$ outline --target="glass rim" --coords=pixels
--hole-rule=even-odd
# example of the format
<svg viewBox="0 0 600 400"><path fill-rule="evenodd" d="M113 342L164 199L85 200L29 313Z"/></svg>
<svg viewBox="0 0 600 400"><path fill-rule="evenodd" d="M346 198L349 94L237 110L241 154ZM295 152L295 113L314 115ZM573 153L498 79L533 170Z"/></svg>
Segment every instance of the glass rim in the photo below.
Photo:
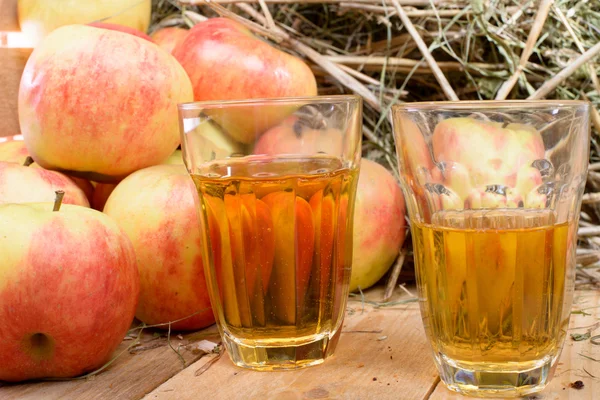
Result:
<svg viewBox="0 0 600 400"><path fill-rule="evenodd" d="M287 97L255 98L231 100L218 100L198 101L182 103L178 103L178 110L182 111L187 110L195 110L211 108L212 109L240 106L277 105L287 105L299 103L306 104L314 104L348 102L361 102L363 97L353 94L341 94L343 95L311 96Z"/></svg>
<svg viewBox="0 0 600 400"><path fill-rule="evenodd" d="M396 104L392 106L392 111L436 111L440 109L451 110L458 110L471 109L480 111L490 109L532 108L533 109L550 107L565 108L576 108L580 107L589 108L591 103L586 100L531 100L524 99L520 100L472 100L450 101L409 102Z"/></svg>

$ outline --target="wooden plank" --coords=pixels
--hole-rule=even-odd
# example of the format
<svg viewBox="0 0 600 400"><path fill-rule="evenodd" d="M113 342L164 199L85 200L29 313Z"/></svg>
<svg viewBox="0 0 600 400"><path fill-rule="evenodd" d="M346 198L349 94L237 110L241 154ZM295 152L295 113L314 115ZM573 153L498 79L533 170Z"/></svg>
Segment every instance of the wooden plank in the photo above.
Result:
<svg viewBox="0 0 600 400"><path fill-rule="evenodd" d="M17 0L0 0L0 31L18 31L20 30L18 22L17 11Z"/></svg>
<svg viewBox="0 0 600 400"><path fill-rule="evenodd" d="M56 382L41 382L0 386L0 400L30 400L77 399L85 400L98 399L139 399L152 390L183 369L182 362L173 349L168 346L166 337L157 337L152 333L144 333L142 340L142 350L131 354L127 351L120 357L108 369L92 378L87 379ZM219 342L217 329L213 326L199 333L183 335L181 340L174 334L170 343L176 348L180 344L188 346L179 349L188 366L205 355L194 350L194 344L204 339ZM125 340L116 353L126 348L133 342Z"/></svg>
<svg viewBox="0 0 600 400"><path fill-rule="evenodd" d="M375 308L354 298L350 303L336 355L320 366L292 372L253 372L233 366L226 354L222 356L194 354L190 348L204 338L218 343L218 337L214 326L196 333L184 335L182 339L173 336L172 345L190 345L182 350L187 366L183 371L180 359L168 346L164 337L156 339L151 332L142 336L145 350L134 354L126 353L104 372L91 379L65 382L42 382L0 386L1 400L26 399L141 399L147 400L192 399L207 396L213 399L343 399L437 399L467 399L449 392L439 381L424 334L416 303L383 308ZM569 335L554 378L546 390L535 398L539 400L596 399L600 390L600 362L584 358L581 354L600 361L600 346L592 344L589 340L576 342ZM577 292L574 310L582 310L590 315L575 314L572 318L569 333L584 333L591 328L593 335L600 334L600 292ZM380 300L382 288L377 288L366 293L366 300ZM571 389L569 384L578 380L585 384L582 390ZM120 348L126 348L132 341L125 341ZM397 293L394 302L402 297Z"/></svg>
<svg viewBox="0 0 600 400"><path fill-rule="evenodd" d="M18 91L21 75L28 58L33 49L21 48L0 48L0 137L16 135L20 133L18 118Z"/></svg>
<svg viewBox="0 0 600 400"><path fill-rule="evenodd" d="M593 345L590 340L580 341L574 341L569 335L573 333L585 333L591 328L592 336L600 334L600 292L596 291L576 292L573 310L580 310L591 315L573 314L570 321L570 326L565 345L557 366L554 378L544 390L535 396L535 400L596 400L600 398L600 345ZM448 390L440 381L429 400L460 400L469 398L455 394ZM572 388L570 384L579 380L584 383L584 387L579 390ZM585 358L582 354L597 360L595 361Z"/></svg>
<svg viewBox="0 0 600 400"><path fill-rule="evenodd" d="M208 395L212 399L316 399L327 398L368 400L393 398L406 400L426 398L433 389L438 379L429 351L416 302L384 308L374 308L367 304L363 307L360 301L350 301L341 337L335 355L322 365L291 372L256 372L235 367L226 355L215 361L205 358L187 368L146 396L144 400L196 399ZM380 300L382 291L378 289L367 293L368 298Z"/></svg>

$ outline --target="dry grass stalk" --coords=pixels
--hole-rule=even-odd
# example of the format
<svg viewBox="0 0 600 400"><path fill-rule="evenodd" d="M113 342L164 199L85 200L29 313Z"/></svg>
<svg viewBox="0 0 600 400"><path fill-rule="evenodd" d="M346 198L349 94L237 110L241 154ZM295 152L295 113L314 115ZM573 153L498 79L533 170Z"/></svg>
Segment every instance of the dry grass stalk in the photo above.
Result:
<svg viewBox="0 0 600 400"><path fill-rule="evenodd" d="M588 227L580 227L577 232L579 237L596 236L600 235L600 226L590 226Z"/></svg>
<svg viewBox="0 0 600 400"><path fill-rule="evenodd" d="M566 16L561 9L553 5L553 11L566 28L574 42L577 47L582 54L585 53L585 49L581 41L576 34L573 29ZM597 92L600 93L600 83L593 65L588 63L588 71L593 84Z"/></svg>
<svg viewBox="0 0 600 400"><path fill-rule="evenodd" d="M398 3L407 6L425 6L452 3L457 6L464 5L468 0L462 1L457 0L453 1L443 0L398 0ZM296 0L264 0L266 3L273 4L336 4L348 1L346 0L304 0L300 1ZM258 0L209 0L213 3L223 4L246 3L256 3ZM393 0L352 0L356 3L373 4L393 4ZM201 5L206 2L203 0L179 0L179 3L190 5Z"/></svg>
<svg viewBox="0 0 600 400"><path fill-rule="evenodd" d="M421 62L420 61L407 58L371 56L326 56L327 59L338 64L353 65L358 65L362 66L367 65L374 65L381 66L386 65L389 67L401 66L411 68L418 67ZM447 61L436 62L440 70L464 71L465 66L458 62ZM502 64L472 63L466 67L471 69L484 68L493 71L500 71L506 67Z"/></svg>
<svg viewBox="0 0 600 400"><path fill-rule="evenodd" d="M383 295L382 302L386 302L390 300L396 288L399 277L403 267L407 251L406 247L403 247L400 252L398 257L392 268L390 276L387 281L385 290Z"/></svg>
<svg viewBox="0 0 600 400"><path fill-rule="evenodd" d="M576 70L599 54L600 54L600 42L599 42L588 50L565 68L562 70L552 78L546 82L534 93L528 98L531 100L542 99L557 87L561 83L572 75Z"/></svg>
<svg viewBox="0 0 600 400"><path fill-rule="evenodd" d="M406 8L405 11L407 16L412 18L429 17L453 17L463 13L463 9L431 10L422 10L414 8ZM397 11L393 8L384 6L349 2L347 3L340 3L340 8L342 11L353 10L363 10L375 12L382 14L386 14L389 17L397 15ZM469 10L463 15L469 15L473 13L473 10Z"/></svg>
<svg viewBox="0 0 600 400"><path fill-rule="evenodd" d="M258 0L259 3L265 17L265 27L271 30L275 29L275 24L272 16L265 1L266 0Z"/></svg>
<svg viewBox="0 0 600 400"><path fill-rule="evenodd" d="M585 204L592 204L600 202L600 193L585 193L582 198L582 203Z"/></svg>
<svg viewBox="0 0 600 400"><path fill-rule="evenodd" d="M515 85L527 63L534 49L536 43L543 28L551 6L554 0L543 0L539 6L535 20L529 34L527 41L516 70L509 79L502 84L496 96L496 100L505 100Z"/></svg>
<svg viewBox="0 0 600 400"><path fill-rule="evenodd" d="M404 24L405 28L412 37L420 51L430 67L436 79L440 85L447 98L454 101L458 101L459 99L433 57L427 46L417 31L401 5L400 5L398 0L391 0L397 11L398 15Z"/></svg>

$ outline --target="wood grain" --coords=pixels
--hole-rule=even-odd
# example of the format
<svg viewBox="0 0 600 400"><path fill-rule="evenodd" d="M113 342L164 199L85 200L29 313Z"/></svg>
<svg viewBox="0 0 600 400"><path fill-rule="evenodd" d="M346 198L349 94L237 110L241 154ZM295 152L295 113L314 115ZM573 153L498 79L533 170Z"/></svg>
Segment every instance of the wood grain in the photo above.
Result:
<svg viewBox="0 0 600 400"><path fill-rule="evenodd" d="M437 382L438 377L430 356L416 303L376 309L368 305L362 306L361 302L352 301L349 305L341 337L335 355L322 365L291 372L255 372L235 367L226 354L197 377L196 373L210 360L203 359L181 372L146 396L144 400L196 399L210 392L210 399L336 399L361 400L393 398L406 400L426 398ZM368 298L379 301L382 295L382 289L368 292Z"/></svg>
<svg viewBox="0 0 600 400"><path fill-rule="evenodd" d="M179 359L163 338L156 339L150 332L143 337L146 350L133 354L126 354L104 372L91 379L78 381L30 383L0 386L0 400L54 399L65 398L76 400L106 399L145 400L200 399L266 399L289 400L294 399L401 400L451 400L468 399L449 392L439 381L425 337L416 303L377 309L354 298L349 304L341 338L335 355L320 366L289 372L255 372L234 367L227 355L208 354L203 356L186 349L182 352L187 366L184 370ZM594 345L589 340L576 342L570 338L570 333L583 333L592 328L592 336L600 334L600 293L591 291L576 292L574 310L582 310L586 314L573 314L569 334L554 378L545 390L531 399L542 400L598 400L600 391L600 362L584 358L581 354L600 361L600 345ZM173 344L192 344L204 339L218 342L217 329L213 326L205 330L179 338L173 337ZM383 287L366 292L366 300L380 301L383 291ZM578 380L585 384L582 390L571 389L570 383ZM398 289L392 301L408 297ZM124 342L123 349L131 342Z"/></svg>
<svg viewBox="0 0 600 400"><path fill-rule="evenodd" d="M593 345L590 340L576 341L571 339L570 334L575 333L585 334L589 328L592 336L600 334L600 292L587 291L585 292L577 292L574 302L573 310L580 310L591 315L575 314L571 316L570 326L566 341L554 377L543 391L535 395L535 400L595 400L600 399L600 345ZM429 400L465 400L470 398L451 393L440 381ZM579 380L585 385L582 389L578 390L570 387L570 384ZM593 361L582 356L582 354L592 358L599 361Z"/></svg>
<svg viewBox="0 0 600 400"><path fill-rule="evenodd" d="M76 380L57 382L44 382L10 385L0 387L0 400L28 400L79 399L83 400L102 399L139 399L152 390L183 369L182 362L174 351L168 345L165 338L156 338L152 333L144 334L142 342L145 349L133 354L126 352L120 357L108 369L92 378L81 380ZM179 343L192 344L204 339L218 342L218 334L214 326L202 332L202 335L194 334L184 335L182 340L173 335L172 344L176 349ZM189 349L182 349L181 353L188 366L204 356L197 353ZM130 346L131 341L124 341L117 352Z"/></svg>
<svg viewBox="0 0 600 400"><path fill-rule="evenodd" d="M0 48L0 137L16 135L20 133L18 118L18 91L21 75L28 58L33 49L21 48Z"/></svg>

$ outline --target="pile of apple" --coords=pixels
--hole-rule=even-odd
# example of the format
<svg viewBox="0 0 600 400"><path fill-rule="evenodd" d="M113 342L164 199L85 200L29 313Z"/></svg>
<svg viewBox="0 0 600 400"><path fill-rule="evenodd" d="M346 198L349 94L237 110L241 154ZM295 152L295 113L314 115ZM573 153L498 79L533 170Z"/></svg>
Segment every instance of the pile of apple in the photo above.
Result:
<svg viewBox="0 0 600 400"><path fill-rule="evenodd" d="M261 41L232 19L216 18L198 24L190 31L173 29L155 33L152 38L132 28L114 24L68 25L52 31L34 50L24 70L19 91L19 117L22 135L0 139L0 320L0 380L17 381L47 377L72 377L95 369L105 363L123 339L134 318L149 324L169 324L173 330L196 330L215 323L205 285L199 229L194 200L194 187L181 160L177 104L192 101L317 95L316 81L309 67L300 60ZM396 180L382 166L365 160L360 175L355 220L353 288L371 286L385 273L396 256L405 236L404 203ZM278 146L291 146L299 138L290 128L287 139L263 138L263 145L276 153ZM64 192L63 204L55 202L56 192ZM244 140L243 131L235 140Z"/></svg>

